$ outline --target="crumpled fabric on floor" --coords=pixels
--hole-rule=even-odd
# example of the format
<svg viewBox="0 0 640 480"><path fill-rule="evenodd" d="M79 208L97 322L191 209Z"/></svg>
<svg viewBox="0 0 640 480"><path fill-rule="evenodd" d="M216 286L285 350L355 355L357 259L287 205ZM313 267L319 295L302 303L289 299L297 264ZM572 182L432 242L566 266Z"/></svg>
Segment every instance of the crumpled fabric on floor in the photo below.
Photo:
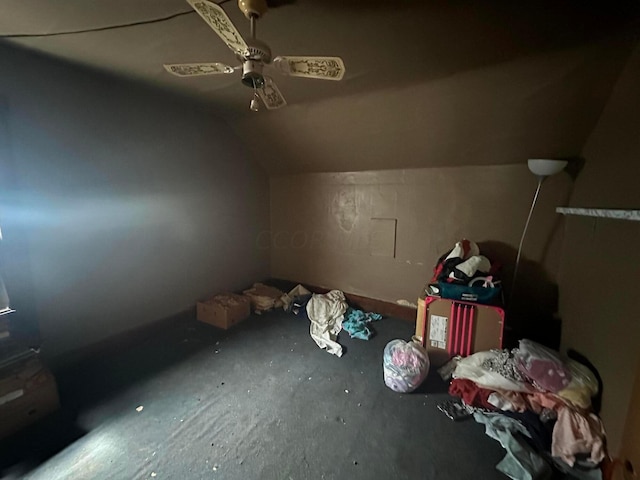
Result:
<svg viewBox="0 0 640 480"><path fill-rule="evenodd" d="M451 381L448 391L450 395L460 397L466 405L492 410L496 410L496 408L488 402L488 398L494 392L491 390L482 388L470 380L464 379L455 379Z"/></svg>
<svg viewBox="0 0 640 480"><path fill-rule="evenodd" d="M515 358L514 353L518 351L515 349L511 351L507 349L500 350L498 349L491 349L497 356L486 359L481 366L487 370L495 372L500 374L506 378L518 382L526 382L526 380L520 372L518 368L518 364Z"/></svg>
<svg viewBox="0 0 640 480"><path fill-rule="evenodd" d="M511 391L497 390L490 394L487 400L489 404L496 408L504 411L523 412L529 410L539 414L545 409L548 409L556 411L565 406L565 402L560 398L551 393L543 392L538 392L528 393Z"/></svg>
<svg viewBox="0 0 640 480"><path fill-rule="evenodd" d="M569 465L573 467L577 454L588 454L591 462L596 465L604 459L605 455L604 437L605 437L604 427L601 420L594 414L583 415L567 406L558 410L558 417L553 432L552 455L561 459Z"/></svg>
<svg viewBox="0 0 640 480"><path fill-rule="evenodd" d="M485 425L485 432L489 437L498 441L507 452L505 456L496 466L497 470L514 480L542 480L551 477L551 468L526 442L523 438L518 438L518 435L530 436L527 430L518 420L499 414L486 414L477 410L473 415L476 422Z"/></svg>
<svg viewBox="0 0 640 480"><path fill-rule="evenodd" d="M550 455L552 443L552 437L554 422L552 421L546 423L542 421L539 415L531 411L526 411L522 412L502 412L502 414L515 419L522 423L527 430L529 434L526 440L529 444L539 452L544 452Z"/></svg>
<svg viewBox="0 0 640 480"><path fill-rule="evenodd" d="M382 315L377 313L366 313L363 311L349 307L345 315L345 319L342 324L342 328L349 333L350 337L364 340L368 340L373 334L372 330L368 327L369 322L378 321L382 319Z"/></svg>
<svg viewBox="0 0 640 480"><path fill-rule="evenodd" d="M342 346L337 343L337 334L341 331L343 319L348 306L343 292L338 290L333 290L325 294L313 294L306 307L307 313L310 320L310 334L313 339L320 348L325 349L330 353L340 357L342 356Z"/></svg>
<svg viewBox="0 0 640 480"><path fill-rule="evenodd" d="M481 387L493 390L508 390L520 392L530 392L534 390L530 385L524 382L520 382L509 379L497 372L483 368L483 364L489 360L495 359L498 355L497 351L481 351L461 359L457 361L456 367L452 374L452 378L466 378L476 383Z"/></svg>
<svg viewBox="0 0 640 480"><path fill-rule="evenodd" d="M528 408L528 403L526 402L524 394L520 392L502 390L498 390L491 393L487 399L488 403L499 410L513 412L525 412Z"/></svg>

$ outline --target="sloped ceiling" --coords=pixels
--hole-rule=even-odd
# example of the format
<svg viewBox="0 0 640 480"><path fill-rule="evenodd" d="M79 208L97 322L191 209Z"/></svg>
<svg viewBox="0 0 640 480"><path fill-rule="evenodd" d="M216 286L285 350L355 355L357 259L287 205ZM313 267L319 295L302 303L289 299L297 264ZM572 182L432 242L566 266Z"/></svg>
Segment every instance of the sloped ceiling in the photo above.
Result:
<svg viewBox="0 0 640 480"><path fill-rule="evenodd" d="M0 9L0 31L5 41L66 60L195 97L210 105L212 113L225 119L269 172L340 171L452 165L509 164L534 156L570 156L578 154L605 103L618 74L637 39L640 2L594 2L531 0L511 1L343 0L271 0L274 7L258 22L258 37L268 43L275 54L340 55L348 68L342 83L274 76L289 105L278 111L249 112L250 90L240 84L238 75L178 79L164 72L162 63L221 61L237 65L233 55L183 0L71 0L52 2L45 0L3 0ZM147 24L75 34L44 36L38 34L92 29L164 18L178 14L174 18ZM241 32L248 33L248 23L232 0L222 5Z"/></svg>

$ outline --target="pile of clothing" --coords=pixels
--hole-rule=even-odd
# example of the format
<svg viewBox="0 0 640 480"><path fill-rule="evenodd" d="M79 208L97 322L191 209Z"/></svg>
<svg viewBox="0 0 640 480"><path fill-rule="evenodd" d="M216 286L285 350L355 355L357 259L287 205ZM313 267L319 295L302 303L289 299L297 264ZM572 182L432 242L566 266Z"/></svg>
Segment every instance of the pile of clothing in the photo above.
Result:
<svg viewBox="0 0 640 480"><path fill-rule="evenodd" d="M479 246L476 243L466 239L463 239L455 245L453 249L439 260L435 268L433 281L444 281L449 283L453 283L457 282L466 284L470 284L475 278L488 275L495 269L488 258L480 254Z"/></svg>
<svg viewBox="0 0 640 480"><path fill-rule="evenodd" d="M371 322L382 320L382 315L375 313L369 313L350 307L347 303L344 293L339 290L333 290L325 294L312 294L306 304L306 314L310 321L310 335L319 347L338 357L342 356L343 350L341 345L337 342L338 334L343 330L347 331L351 338L367 340L373 336L374 332L370 326Z"/></svg>
<svg viewBox="0 0 640 480"><path fill-rule="evenodd" d="M476 421L485 425L487 435L499 441L508 453L496 468L513 479L530 479L547 478L551 473L550 463L561 471L577 478L602 479L599 465L605 457L605 434L602 422L592 410L592 398L598 394L599 386L594 373L587 367L571 359L563 360L558 353L526 338L520 341L517 349L479 352L465 358L456 357L439 370L444 379L451 379L448 393L461 398Z"/></svg>
<svg viewBox="0 0 640 480"><path fill-rule="evenodd" d="M481 303L495 303L497 298L501 291L500 282L497 275L500 269L500 265L492 262L486 257L480 254L480 250L477 244L466 239L457 242L450 252L440 257L434 269L434 276L425 288L425 294L439 296L446 298L471 301Z"/></svg>

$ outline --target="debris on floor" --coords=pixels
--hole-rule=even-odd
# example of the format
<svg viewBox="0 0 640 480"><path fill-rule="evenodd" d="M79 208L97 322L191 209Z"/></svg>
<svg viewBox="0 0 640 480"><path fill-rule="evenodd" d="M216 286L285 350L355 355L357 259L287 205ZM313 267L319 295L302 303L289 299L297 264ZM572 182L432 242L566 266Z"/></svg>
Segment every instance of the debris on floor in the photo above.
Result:
<svg viewBox="0 0 640 480"><path fill-rule="evenodd" d="M298 285L285 294L281 298L282 304L285 311L293 313L297 315L301 310L304 311L306 304L311 297L312 293L302 285L298 283Z"/></svg>
<svg viewBox="0 0 640 480"><path fill-rule="evenodd" d="M281 298L285 293L276 288L259 283L256 283L249 289L243 291L243 295L248 298L255 313L260 314L273 309L282 307L283 303Z"/></svg>
<svg viewBox="0 0 640 480"><path fill-rule="evenodd" d="M138 406L136 409L137 412L141 412L142 411L144 407L141 405L142 406Z"/></svg>
<svg viewBox="0 0 640 480"><path fill-rule="evenodd" d="M418 307L418 305L405 299L398 299L397 301L396 299L396 304L407 307L415 309L419 308Z"/></svg>

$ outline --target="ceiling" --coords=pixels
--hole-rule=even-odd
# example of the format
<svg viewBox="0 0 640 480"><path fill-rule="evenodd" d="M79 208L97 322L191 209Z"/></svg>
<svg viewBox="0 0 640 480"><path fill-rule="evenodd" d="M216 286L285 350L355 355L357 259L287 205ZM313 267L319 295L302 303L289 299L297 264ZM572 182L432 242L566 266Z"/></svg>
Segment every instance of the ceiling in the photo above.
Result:
<svg viewBox="0 0 640 480"><path fill-rule="evenodd" d="M273 75L289 104L284 110L249 112L250 90L240 85L239 74L180 79L165 72L161 64L218 61L236 65L233 54L183 0L59 0L1 0L0 33L7 41L62 59L196 97L230 125L270 172L338 171L453 165L515 163L533 155L576 156L594 125L618 75L638 38L639 2L595 2L532 0L513 1L345 0L272 0L273 8L258 22L257 37L268 43L275 54L339 55L344 59L348 73L340 83ZM248 34L248 23L233 0L222 5L241 33ZM74 34L48 35L61 32L96 29L163 18L181 14L159 22Z"/></svg>

